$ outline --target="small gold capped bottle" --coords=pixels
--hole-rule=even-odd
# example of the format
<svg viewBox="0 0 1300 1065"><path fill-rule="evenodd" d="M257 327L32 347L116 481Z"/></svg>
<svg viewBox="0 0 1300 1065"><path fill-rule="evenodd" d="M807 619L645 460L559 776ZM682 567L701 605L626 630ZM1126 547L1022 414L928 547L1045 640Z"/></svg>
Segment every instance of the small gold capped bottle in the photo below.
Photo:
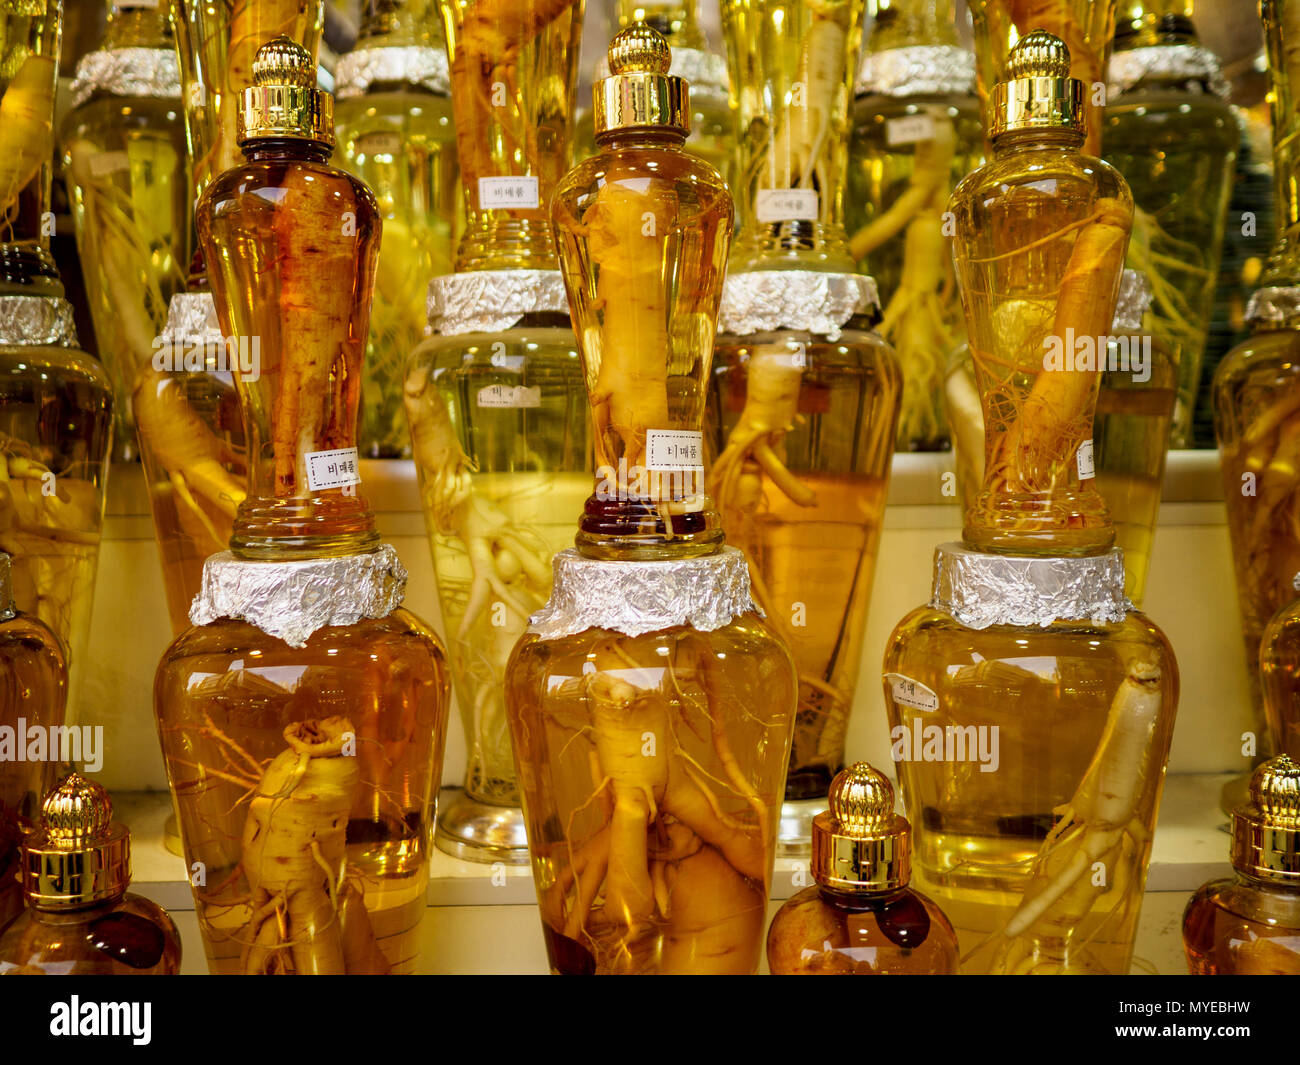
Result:
<svg viewBox="0 0 1300 1065"><path fill-rule="evenodd" d="M129 829L113 820L113 807L107 791L101 786L74 773L46 795L40 825L21 845L21 880L28 908L0 937L0 974L101 975L173 975L180 969L181 945L178 930L165 910L150 900L127 892L131 878Z"/></svg>
<svg viewBox="0 0 1300 1065"><path fill-rule="evenodd" d="M1283 754L1257 767L1250 782L1250 801L1233 813L1230 857L1236 875L1204 884L1191 898L1183 916L1183 939L1189 970L1194 975L1300 975L1300 764Z"/></svg>
<svg viewBox="0 0 1300 1065"><path fill-rule="evenodd" d="M773 975L946 975L958 971L957 937L948 919L932 900L911 888L911 831L909 821L894 812L894 791L887 777L866 763L857 763L835 776L828 797L829 809L813 820L811 873L816 883L787 900L774 918L767 937L767 959Z"/></svg>

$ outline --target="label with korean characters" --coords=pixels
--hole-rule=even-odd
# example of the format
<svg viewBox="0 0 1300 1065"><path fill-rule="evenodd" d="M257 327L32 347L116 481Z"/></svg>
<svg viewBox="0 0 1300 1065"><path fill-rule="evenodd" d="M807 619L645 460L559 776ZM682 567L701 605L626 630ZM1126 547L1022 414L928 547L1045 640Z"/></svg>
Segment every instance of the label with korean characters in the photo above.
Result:
<svg viewBox="0 0 1300 1065"><path fill-rule="evenodd" d="M910 708L927 712L938 711L939 701L936 693L921 682L896 673L887 673L884 678L890 683L893 697L896 703Z"/></svg>
<svg viewBox="0 0 1300 1065"><path fill-rule="evenodd" d="M541 386L515 386L500 384L481 387L477 393L477 406L481 408L537 408L541 406Z"/></svg>
<svg viewBox="0 0 1300 1065"><path fill-rule="evenodd" d="M886 124L886 141L889 146L896 146L933 140L935 136L935 122L929 114L919 113L888 120Z"/></svg>
<svg viewBox="0 0 1300 1065"><path fill-rule="evenodd" d="M494 209L525 209L536 210L540 206L539 183L537 177L527 176L481 177L478 182L479 209L483 210Z"/></svg>
<svg viewBox="0 0 1300 1065"><path fill-rule="evenodd" d="M348 448L306 453L305 458L309 491L320 491L340 488L360 484L358 449L354 448Z"/></svg>
<svg viewBox="0 0 1300 1065"><path fill-rule="evenodd" d="M1095 477L1094 453L1094 443L1092 439L1088 439L1080 445L1076 454L1078 475L1081 480L1087 480Z"/></svg>
<svg viewBox="0 0 1300 1065"><path fill-rule="evenodd" d="M702 470L704 458L703 435L702 431L653 429L646 432L646 467L649 471Z"/></svg>
<svg viewBox="0 0 1300 1065"><path fill-rule="evenodd" d="M759 189L755 198L755 208L757 220L762 223L778 223L788 221L816 221L819 216L819 200L817 190L787 188L789 189Z"/></svg>

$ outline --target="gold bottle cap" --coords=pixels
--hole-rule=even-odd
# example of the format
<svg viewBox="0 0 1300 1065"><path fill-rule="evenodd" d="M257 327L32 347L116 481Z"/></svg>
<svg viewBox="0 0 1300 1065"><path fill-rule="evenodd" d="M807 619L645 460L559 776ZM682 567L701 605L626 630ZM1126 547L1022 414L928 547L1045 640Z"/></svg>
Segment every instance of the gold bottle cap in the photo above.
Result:
<svg viewBox="0 0 1300 1065"><path fill-rule="evenodd" d="M1257 878L1300 884L1300 765L1284 754L1262 764L1255 770L1250 783L1250 802L1235 810L1232 820L1231 863L1242 873Z"/></svg>
<svg viewBox="0 0 1300 1065"><path fill-rule="evenodd" d="M310 52L287 36L278 36L259 48L252 64L253 85L243 90L236 116L236 141L241 146L253 140L272 138L294 138L334 145L333 96L318 89L316 64Z"/></svg>
<svg viewBox="0 0 1300 1065"><path fill-rule="evenodd" d="M1034 30L1019 40L1009 54L1004 79L993 88L992 103L991 140L1011 131L1029 129L1072 129L1083 135L1085 131L1084 98L1085 88L1080 80L1070 77L1071 59L1068 48L1062 40L1043 30Z"/></svg>
<svg viewBox="0 0 1300 1065"><path fill-rule="evenodd" d="M74 773L47 794L44 800L40 825L22 843L22 872L24 892L31 906L41 909L72 909L122 895L130 884L129 832L124 825L112 821L113 806L105 788Z"/></svg>
<svg viewBox="0 0 1300 1065"><path fill-rule="evenodd" d="M888 779L865 762L860 762L839 773L833 780L828 794L829 810L817 815L813 820L811 873L818 883L839 890L875 892L900 888L910 881L911 835L909 821L894 812L894 791Z"/></svg>
<svg viewBox="0 0 1300 1065"><path fill-rule="evenodd" d="M608 48L609 76L596 82L593 89L594 130L597 136L610 131L635 128L668 129L678 131L684 136L689 132L690 113L688 85L680 78L670 75L671 51L664 36L643 23L636 23L615 35Z"/></svg>

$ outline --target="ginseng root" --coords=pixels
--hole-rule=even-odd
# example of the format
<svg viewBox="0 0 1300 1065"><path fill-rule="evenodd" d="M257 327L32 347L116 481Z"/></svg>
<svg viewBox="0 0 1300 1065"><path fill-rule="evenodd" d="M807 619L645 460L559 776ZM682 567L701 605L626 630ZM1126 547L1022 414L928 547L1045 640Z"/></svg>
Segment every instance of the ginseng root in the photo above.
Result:
<svg viewBox="0 0 1300 1065"><path fill-rule="evenodd" d="M55 60L48 56L29 54L5 89L0 100L0 236L8 236L11 232L19 196L50 159L54 142L52 125L55 83Z"/></svg>

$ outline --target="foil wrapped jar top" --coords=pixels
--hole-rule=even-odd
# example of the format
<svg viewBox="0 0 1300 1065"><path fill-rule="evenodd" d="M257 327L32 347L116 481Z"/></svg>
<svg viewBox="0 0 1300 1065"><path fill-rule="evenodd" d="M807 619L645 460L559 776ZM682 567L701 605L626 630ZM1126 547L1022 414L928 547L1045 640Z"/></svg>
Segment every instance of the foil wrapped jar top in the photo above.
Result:
<svg viewBox="0 0 1300 1065"><path fill-rule="evenodd" d="M63 298L51 296L3 295L0 299L0 345L33 346L48 346L76 348L78 344L71 304Z"/></svg>
<svg viewBox="0 0 1300 1065"><path fill-rule="evenodd" d="M1100 555L1084 557L1037 557L1002 555L976 551L958 542L936 547L931 608L944 612L963 625L977 630L999 625L1045 628L1058 621L1089 621L1096 624L1117 624L1135 609L1124 594L1124 568L1122 551L1116 547Z"/></svg>
<svg viewBox="0 0 1300 1065"><path fill-rule="evenodd" d="M706 632L722 628L738 616L751 612L764 616L751 595L749 572L743 552L726 546L714 555L663 561L610 561L587 558L573 548L559 553L553 559L554 581L550 600L531 617L529 631L545 639L556 639L596 628L634 636L684 625Z"/></svg>
<svg viewBox="0 0 1300 1065"><path fill-rule="evenodd" d="M935 45L902 47L866 54L860 67L854 93L859 96L876 94L894 97L968 95L975 93L976 75L975 55L969 50L954 46Z"/></svg>
<svg viewBox="0 0 1300 1065"><path fill-rule="evenodd" d="M505 269L461 272L433 278L429 286L427 306L429 329L435 334L445 336L484 332L500 332L512 328L527 314L552 312L569 316L569 306L562 276L558 270Z"/></svg>
<svg viewBox="0 0 1300 1065"><path fill-rule="evenodd" d="M855 274L826 273L807 270L756 270L727 275L718 316L717 333L741 336L781 330L797 330L823 336L834 343L843 328L854 316L875 313L879 306L876 284L871 277Z"/></svg>
<svg viewBox="0 0 1300 1065"><path fill-rule="evenodd" d="M439 95L448 95L450 91L446 50L423 46L386 46L382 47L360 47L340 57L335 72L335 96L341 100L365 94L373 85L415 85Z"/></svg>
<svg viewBox="0 0 1300 1065"><path fill-rule="evenodd" d="M121 97L149 97L179 99L181 90L178 58L174 49L161 48L129 47L96 51L87 54L78 62L71 92L74 106L79 106L97 93Z"/></svg>

